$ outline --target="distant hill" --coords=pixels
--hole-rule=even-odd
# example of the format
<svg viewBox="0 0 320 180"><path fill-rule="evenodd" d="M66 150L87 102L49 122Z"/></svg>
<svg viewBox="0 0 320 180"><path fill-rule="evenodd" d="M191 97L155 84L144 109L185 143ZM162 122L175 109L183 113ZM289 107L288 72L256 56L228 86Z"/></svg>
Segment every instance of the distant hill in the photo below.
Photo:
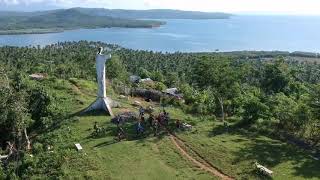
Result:
<svg viewBox="0 0 320 180"><path fill-rule="evenodd" d="M223 13L208 12L188 11L175 10L165 9L141 10L131 10L115 9L93 8L72 8L77 10L86 14L89 14L99 16L108 16L120 18L146 19L225 19L230 18L231 14Z"/></svg>
<svg viewBox="0 0 320 180"><path fill-rule="evenodd" d="M157 27L165 23L160 21L146 20L140 20L121 18L106 16L102 16L90 15L82 12L76 9L68 9L66 10L60 10L40 12L26 13L28 12L12 12L11 16L9 12L4 12L0 13L0 34L12 34L35 33L41 33L56 32L65 30L69 29L88 28L97 28L114 27L137 28L146 28Z"/></svg>
<svg viewBox="0 0 320 180"><path fill-rule="evenodd" d="M115 10L99 8L72 8L70 9L61 9L45 11L27 12L20 12L0 11L0 34L12 34L35 33L43 33L58 32L69 29L88 28L122 27L127 28L146 28L157 27L166 23L158 20L140 20L143 19L223 19L228 18L232 15L223 13L211 13L190 11L170 10L125 10L115 9Z"/></svg>
<svg viewBox="0 0 320 180"><path fill-rule="evenodd" d="M84 8L76 7L78 8L73 8L65 10L66 9L61 9L45 11L26 12L6 11L0 11L0 16L32 16L49 14L57 12L68 11L75 11L92 16L105 16L118 18L133 19L222 19L231 18L232 14L216 12L210 12L188 11L175 10L165 9L139 10L133 10L115 9L93 8Z"/></svg>

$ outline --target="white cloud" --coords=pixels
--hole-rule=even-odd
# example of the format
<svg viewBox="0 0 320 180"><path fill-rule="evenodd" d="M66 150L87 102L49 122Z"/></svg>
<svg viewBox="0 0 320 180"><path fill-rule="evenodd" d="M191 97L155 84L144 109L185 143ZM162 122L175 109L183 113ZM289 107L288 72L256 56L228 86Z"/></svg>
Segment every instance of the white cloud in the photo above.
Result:
<svg viewBox="0 0 320 180"><path fill-rule="evenodd" d="M29 5L38 4L46 6L63 7L67 8L70 7L97 7L112 8L135 9L146 9L157 8L176 9L191 10L210 11L235 12L253 12L257 13L261 12L274 13L301 14L320 14L320 0L0 0L0 5L13 6Z"/></svg>

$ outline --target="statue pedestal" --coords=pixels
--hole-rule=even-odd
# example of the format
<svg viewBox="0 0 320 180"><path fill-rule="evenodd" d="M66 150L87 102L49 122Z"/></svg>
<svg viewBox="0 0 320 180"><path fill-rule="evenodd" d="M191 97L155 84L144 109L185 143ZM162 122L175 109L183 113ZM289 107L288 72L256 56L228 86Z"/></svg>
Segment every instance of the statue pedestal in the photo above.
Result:
<svg viewBox="0 0 320 180"><path fill-rule="evenodd" d="M111 107L112 103L112 100L110 98L106 97L102 98L101 96L99 99L98 97L94 103L93 103L84 111L85 113L90 111L97 110L103 110L107 112L110 116L114 117Z"/></svg>

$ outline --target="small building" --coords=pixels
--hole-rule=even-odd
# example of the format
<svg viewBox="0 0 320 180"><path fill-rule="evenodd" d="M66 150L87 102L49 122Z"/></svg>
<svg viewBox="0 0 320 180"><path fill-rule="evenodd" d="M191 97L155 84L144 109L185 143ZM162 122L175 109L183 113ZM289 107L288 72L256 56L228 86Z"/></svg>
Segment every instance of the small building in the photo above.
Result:
<svg viewBox="0 0 320 180"><path fill-rule="evenodd" d="M170 89L167 89L166 88L165 93L169 94L174 95L178 93L178 89L176 88L168 88Z"/></svg>
<svg viewBox="0 0 320 180"><path fill-rule="evenodd" d="M34 80L42 80L46 78L47 78L47 74L37 73L29 75L30 78Z"/></svg>
<svg viewBox="0 0 320 180"><path fill-rule="evenodd" d="M140 77L135 75L131 75L129 78L130 82L133 83L138 83L139 82L141 78Z"/></svg>
<svg viewBox="0 0 320 180"><path fill-rule="evenodd" d="M183 94L179 93L179 90L176 88L169 88L164 91L163 92L170 96L172 96L178 99L182 99L183 98Z"/></svg>
<svg viewBox="0 0 320 180"><path fill-rule="evenodd" d="M141 79L140 78L139 83L153 83L154 81L150 78L146 78L145 79Z"/></svg>

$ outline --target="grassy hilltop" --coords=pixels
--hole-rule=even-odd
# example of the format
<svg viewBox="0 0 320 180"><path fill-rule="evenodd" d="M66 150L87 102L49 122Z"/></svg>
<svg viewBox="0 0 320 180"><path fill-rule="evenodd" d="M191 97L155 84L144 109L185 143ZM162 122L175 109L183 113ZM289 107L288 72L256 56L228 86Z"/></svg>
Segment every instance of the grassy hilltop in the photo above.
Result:
<svg viewBox="0 0 320 180"><path fill-rule="evenodd" d="M319 95L320 89L320 67L318 55L299 52L292 53L280 52L191 53L159 53L126 49L118 46L96 42L79 41L59 43L44 47L0 47L0 179L218 179L222 177L226 179L320 179L320 163L319 159L320 137L319 121L320 117ZM110 122L111 117L99 112L80 115L79 112L90 105L96 99L95 58L97 48L102 46L111 49L113 57L106 65L108 96L120 103L121 107L113 109L114 114L139 111L134 101L140 101L143 107L154 106L156 116L165 107L171 118L169 122L168 131L163 128L158 136L154 136L152 131L147 125L145 135L137 137L135 133L135 120L125 124L124 128L127 134L127 139L120 142L116 141L117 126ZM141 88L160 91L176 86L183 94L184 101L178 101L174 98L166 97L149 103L142 97L131 97L129 92L126 98L120 97L129 89ZM153 79L152 83L130 83L128 77L133 74ZM270 178L258 172L254 165L256 161L274 172ZM193 126L191 131L176 130L174 123L178 119ZM103 129L102 133L94 135L94 122ZM75 143L79 143L84 147L81 152L76 151ZM45 79L35 80L40 74ZM8 159L2 155L9 155Z"/></svg>
<svg viewBox="0 0 320 180"><path fill-rule="evenodd" d="M111 117L99 113L80 116L63 117L58 128L39 136L34 140L41 142L43 146L50 143L53 148L53 153L48 150L37 152L32 159L32 169L29 178L41 178L59 176L66 178L123 179L219 179L200 169L180 153L171 141L168 135L164 132L158 137L154 137L152 133L143 138L134 138L134 124L127 124L127 130L133 139L119 142L115 140L116 126L110 122ZM295 146L261 135L244 131L231 130L228 134L224 131L223 124L218 120L213 120L208 117L195 116L186 114L179 108L169 106L165 108L173 119L180 119L195 126L192 132L177 132L177 136L214 166L223 172L237 179L259 179L254 169L253 162L258 161L274 171L273 179L319 179L319 161L315 161L307 153ZM91 81L72 79L71 81L61 80L52 81L48 80L41 82L51 89L51 93L59 95L58 106L66 111L67 116L75 113L86 107L95 100L96 83ZM121 103L122 107L113 109L115 114L128 111L138 112L138 108L132 105L137 100L142 102L145 107L151 105L155 107L158 113L161 109L158 103L148 103L139 98L120 99L118 94L109 88L108 95ZM99 137L91 137L94 122L98 122L99 126L108 129L107 133ZM73 143L80 143L85 149L81 152L77 152Z"/></svg>

